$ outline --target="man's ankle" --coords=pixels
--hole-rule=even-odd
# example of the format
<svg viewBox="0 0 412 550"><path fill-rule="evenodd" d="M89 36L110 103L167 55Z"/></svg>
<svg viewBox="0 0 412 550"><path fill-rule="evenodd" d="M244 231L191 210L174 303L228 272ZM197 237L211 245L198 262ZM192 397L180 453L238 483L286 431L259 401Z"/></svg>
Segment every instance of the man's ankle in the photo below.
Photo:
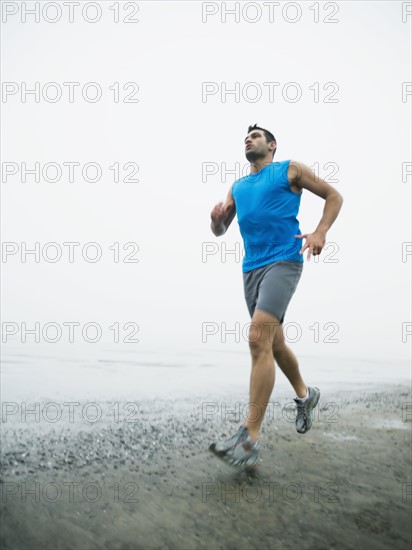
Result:
<svg viewBox="0 0 412 550"><path fill-rule="evenodd" d="M258 441L259 437L259 431L254 430L251 428L246 424L245 423L245 427L246 427L248 431L248 435L253 442L254 442Z"/></svg>
<svg viewBox="0 0 412 550"><path fill-rule="evenodd" d="M300 390L298 394L297 392L297 397L300 399L307 399L309 396L309 389L307 386L306 390L301 391Z"/></svg>

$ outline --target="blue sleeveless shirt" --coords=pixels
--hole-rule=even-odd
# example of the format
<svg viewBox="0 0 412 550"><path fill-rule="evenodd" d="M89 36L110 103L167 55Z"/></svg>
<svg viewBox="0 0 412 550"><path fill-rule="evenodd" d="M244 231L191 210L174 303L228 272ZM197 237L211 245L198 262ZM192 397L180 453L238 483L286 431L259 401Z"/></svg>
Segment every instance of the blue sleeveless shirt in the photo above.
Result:
<svg viewBox="0 0 412 550"><path fill-rule="evenodd" d="M304 263L303 255L298 254L303 244L302 239L298 239L293 236L301 234L297 217L299 210L301 195L293 192L290 187L287 175L290 160L278 162L272 162L255 174L250 174L235 181L232 186L232 194L235 204L239 227L244 243L244 255L242 265L242 271L247 272L270 263L285 260Z"/></svg>

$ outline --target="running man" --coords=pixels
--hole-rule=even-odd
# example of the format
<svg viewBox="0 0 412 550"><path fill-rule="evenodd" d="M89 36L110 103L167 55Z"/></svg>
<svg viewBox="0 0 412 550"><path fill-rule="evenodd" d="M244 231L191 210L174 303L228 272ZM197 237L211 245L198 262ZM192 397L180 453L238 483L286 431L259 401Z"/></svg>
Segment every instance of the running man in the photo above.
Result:
<svg viewBox="0 0 412 550"><path fill-rule="evenodd" d="M234 182L229 191L225 203L219 202L211 212L211 230L217 236L224 235L237 213L239 227L244 243L245 254L242 265L245 299L251 318L249 341L252 363L250 382L250 395L248 416L235 435L226 441L211 444L209 449L226 462L250 470L256 469L260 461L259 435L264 416L275 382L274 359L288 379L296 393L295 401L297 406L296 429L300 434L308 433L313 421L313 410L319 401L320 391L315 387L307 387L300 374L297 358L284 341L283 324L286 310L299 282L303 269L304 253L307 249L307 259L320 254L325 244L327 232L339 214L343 201L339 192L323 180L319 178L304 164L291 160L272 162L278 144L272 133L255 125L249 127L245 142L245 155L250 164L250 174ZM326 200L323 215L314 232L301 234L297 217L303 188Z"/></svg>

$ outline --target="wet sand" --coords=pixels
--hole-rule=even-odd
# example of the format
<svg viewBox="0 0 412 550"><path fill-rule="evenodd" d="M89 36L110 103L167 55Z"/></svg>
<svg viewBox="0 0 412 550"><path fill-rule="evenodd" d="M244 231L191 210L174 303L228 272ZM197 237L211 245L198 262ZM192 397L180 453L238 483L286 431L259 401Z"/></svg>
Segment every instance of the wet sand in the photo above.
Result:
<svg viewBox="0 0 412 550"><path fill-rule="evenodd" d="M70 411L68 406L60 407L66 411L57 422L51 421L57 409L39 402L38 416L18 413L3 409L1 465L1 545L4 550L37 549L258 549L368 549L408 549L411 544L412 463L411 457L412 398L410 388L404 384L322 393L312 429L305 436L296 433L290 406L293 396L290 391L275 391L268 408L261 439L263 460L257 474L252 477L223 463L208 451L210 442L233 434L243 419L245 394L233 394L217 399L210 395L184 400L142 400L134 405L96 400L97 408L82 402ZM96 410L103 415L94 423Z"/></svg>

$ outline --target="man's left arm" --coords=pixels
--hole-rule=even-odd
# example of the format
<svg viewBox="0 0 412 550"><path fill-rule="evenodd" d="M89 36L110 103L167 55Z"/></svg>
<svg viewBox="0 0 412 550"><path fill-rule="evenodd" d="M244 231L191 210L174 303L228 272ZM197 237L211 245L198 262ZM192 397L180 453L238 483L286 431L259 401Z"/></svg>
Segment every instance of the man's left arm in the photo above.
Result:
<svg viewBox="0 0 412 550"><path fill-rule="evenodd" d="M339 214L343 201L343 197L337 190L315 175L313 171L305 165L296 161L291 160L289 166L287 175L290 183L294 186L301 189L306 189L324 199L325 203L322 217L317 227L313 233L300 235L295 235L296 238L306 239L305 245L301 249L300 254L303 254L306 249L309 248L307 259L309 261L312 253L319 256L326 242L326 234Z"/></svg>

